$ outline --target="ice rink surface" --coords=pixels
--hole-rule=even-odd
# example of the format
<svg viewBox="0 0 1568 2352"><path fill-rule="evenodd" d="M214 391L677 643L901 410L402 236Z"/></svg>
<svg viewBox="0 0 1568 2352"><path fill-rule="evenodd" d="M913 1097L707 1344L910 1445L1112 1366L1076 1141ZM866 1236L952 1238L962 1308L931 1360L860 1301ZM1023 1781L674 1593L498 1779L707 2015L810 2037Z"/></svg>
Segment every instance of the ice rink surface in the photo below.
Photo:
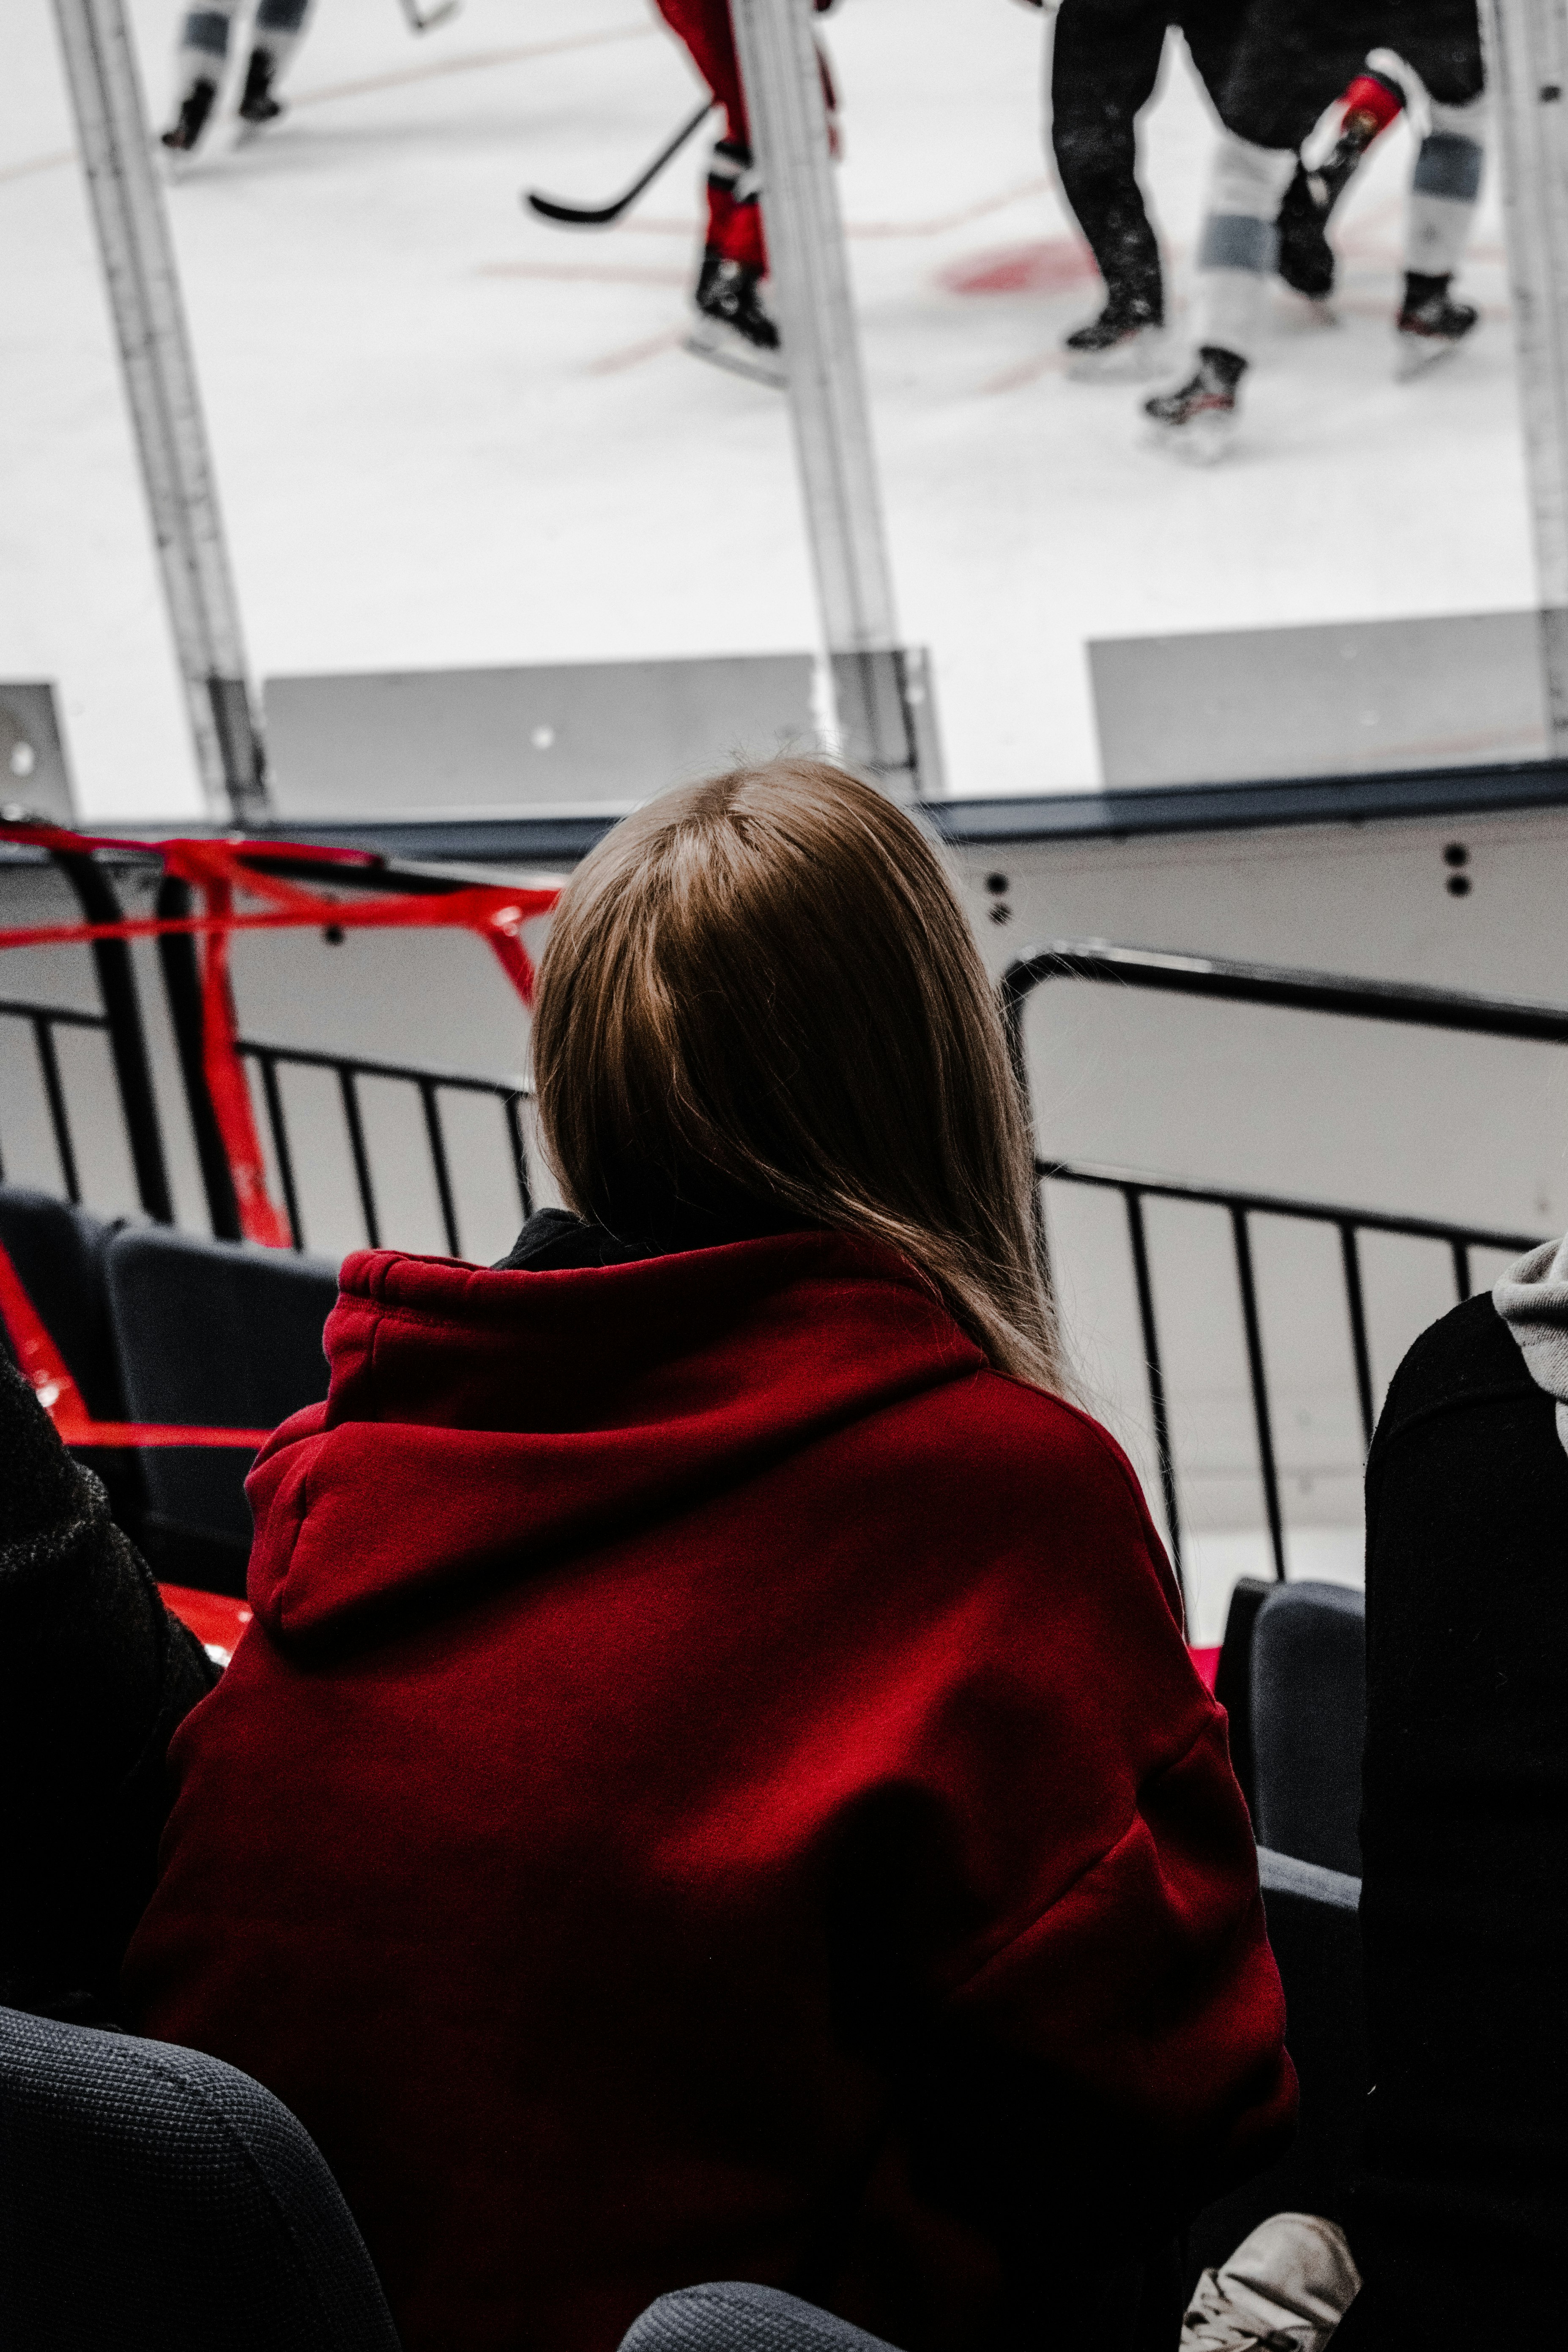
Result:
<svg viewBox="0 0 1568 2352"><path fill-rule="evenodd" d="M679 349L697 247L700 152L689 150L624 226L597 234L549 227L519 207L524 184L593 201L616 190L693 102L689 66L642 0L469 0L456 21L415 40L393 0L320 0L277 127L240 147L225 122L168 195L255 675L806 648L815 635L811 589L783 401ZM1413 385L1394 382L1392 326L1411 136L1403 121L1381 143L1343 207L1335 327L1281 288L1232 459L1195 472L1143 444L1134 386L1068 381L1059 340L1098 307L1098 284L1042 153L1042 20L1004 0L847 0L825 28L844 101L842 188L904 636L932 648L951 791L967 795L1088 788L1100 779L1084 643L1111 635L1520 608L1533 601L1528 520L1494 173L1461 286L1484 313L1472 344ZM58 680L79 799L89 814L178 816L198 800L47 0L12 0L0 96L0 677ZM1173 270L1175 352L1214 119L1174 36L1160 95L1145 119L1143 170ZM167 119L178 11L170 0L131 0L151 114Z"/></svg>

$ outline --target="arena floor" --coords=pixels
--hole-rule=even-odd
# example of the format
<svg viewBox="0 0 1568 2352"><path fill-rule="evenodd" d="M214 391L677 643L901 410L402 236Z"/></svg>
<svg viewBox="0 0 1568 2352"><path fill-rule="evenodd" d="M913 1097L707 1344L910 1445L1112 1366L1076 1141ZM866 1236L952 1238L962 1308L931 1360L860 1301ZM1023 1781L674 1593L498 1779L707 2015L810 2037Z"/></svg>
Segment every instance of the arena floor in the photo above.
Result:
<svg viewBox="0 0 1568 2352"><path fill-rule="evenodd" d="M323 0L292 76L289 118L243 149L221 130L169 196L256 674L802 648L813 638L811 593L783 402L680 351L698 215L699 162L683 157L624 227L593 235L552 229L519 208L524 184L591 199L621 184L692 100L689 66L641 0L468 0L458 19L416 41L392 0ZM1095 305L1097 284L1041 158L1041 19L1002 0L847 0L826 27L845 102L843 186L904 635L933 648L950 791L969 795L1084 788L1100 780L1084 642L1097 636L1516 608L1532 601L1528 531L1498 209L1487 199L1465 283L1486 314L1474 345L1415 386L1393 382L1390 321L1410 139L1392 131L1348 200L1338 329L1324 330L1282 289L1238 449L1224 467L1195 473L1142 445L1132 388L1068 381L1058 342ZM59 680L79 793L87 814L177 815L197 801L49 13L37 6L10 26L0 109L0 345L7 390L0 529L0 677ZM1206 104L1174 39L1144 160L1182 300L1211 128ZM174 0L131 0L152 112L162 120L171 85Z"/></svg>

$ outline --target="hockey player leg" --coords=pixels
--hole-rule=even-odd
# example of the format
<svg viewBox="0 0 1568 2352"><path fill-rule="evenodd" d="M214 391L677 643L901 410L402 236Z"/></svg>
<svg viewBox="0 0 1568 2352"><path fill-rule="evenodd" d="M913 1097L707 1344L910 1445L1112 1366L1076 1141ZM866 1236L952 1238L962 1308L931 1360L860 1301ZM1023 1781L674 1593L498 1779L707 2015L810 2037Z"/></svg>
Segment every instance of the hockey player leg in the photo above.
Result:
<svg viewBox="0 0 1568 2352"><path fill-rule="evenodd" d="M1262 312L1278 258L1277 209L1295 167L1295 152L1259 148L1228 131L1222 131L1215 152L1199 251L1194 299L1196 352L1192 372L1182 383L1143 404L1161 441L1183 457L1206 463L1226 453L1235 434L1240 384L1258 337Z"/></svg>
<svg viewBox="0 0 1568 2352"><path fill-rule="evenodd" d="M1348 87L1339 103L1339 125L1328 152L1316 162L1309 161L1315 142L1309 142L1281 204L1278 220L1279 234L1279 274L1292 288L1312 300L1324 301L1332 291L1336 264L1326 234L1329 218L1373 142L1397 117L1406 102L1403 86L1391 71L1375 69L1370 62Z"/></svg>
<svg viewBox="0 0 1568 2352"><path fill-rule="evenodd" d="M1146 376L1158 369L1163 356L1163 290L1160 253L1136 176L1136 119L1153 91L1163 46L1167 11L1163 0L1139 10L1106 6L1103 0L1062 0L1052 43L1050 72L1051 146L1064 195L1095 256L1106 297L1100 315L1065 338L1069 374L1081 378Z"/></svg>
<svg viewBox="0 0 1568 2352"><path fill-rule="evenodd" d="M1415 159L1407 216L1405 287L1396 325L1396 374L1406 380L1453 351L1475 328L1479 315L1474 306L1451 299L1450 285L1470 232L1483 173L1486 100L1483 95L1463 106L1431 102L1431 125Z"/></svg>
<svg viewBox="0 0 1568 2352"><path fill-rule="evenodd" d="M698 357L775 387L786 382L776 325L767 309L763 290L766 265L758 184L750 149L750 133L728 0L655 0L660 13L688 50L695 66L726 114L725 129L711 152L708 180L708 227L694 300L696 318L684 347Z"/></svg>
<svg viewBox="0 0 1568 2352"><path fill-rule="evenodd" d="M215 106L226 63L231 26L240 0L205 0L205 4L191 8L183 21L176 62L179 94L174 119L162 134L162 145L175 156L194 151L205 130Z"/></svg>
<svg viewBox="0 0 1568 2352"><path fill-rule="evenodd" d="M260 0L254 22L251 49L237 111L241 121L255 130L277 120L285 110L276 94L276 86L302 36L310 0Z"/></svg>
<svg viewBox="0 0 1568 2352"><path fill-rule="evenodd" d="M786 381L777 327L766 307L762 289L765 261L757 177L748 148L731 136L715 142L708 179L709 220L702 262L694 298L696 319L685 344L689 352L750 378L781 388Z"/></svg>

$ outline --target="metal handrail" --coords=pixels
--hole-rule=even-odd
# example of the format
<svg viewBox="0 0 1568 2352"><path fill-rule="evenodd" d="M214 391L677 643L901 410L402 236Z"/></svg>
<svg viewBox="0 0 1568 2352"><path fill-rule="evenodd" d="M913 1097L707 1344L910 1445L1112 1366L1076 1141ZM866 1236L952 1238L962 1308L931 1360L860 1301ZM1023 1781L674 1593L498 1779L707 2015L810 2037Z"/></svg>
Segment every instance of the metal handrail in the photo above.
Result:
<svg viewBox="0 0 1568 2352"><path fill-rule="evenodd" d="M1460 1302L1471 1294L1469 1252L1480 1246L1521 1253L1542 1238L1445 1221L1414 1217L1036 1158L1037 1200L1042 1255L1046 1244L1038 1184L1049 1179L1116 1190L1125 1202L1146 1365L1151 1418L1173 1561L1181 1572L1182 1539L1179 1501L1142 1202L1162 1197L1223 1208L1230 1218L1247 1356L1259 1465L1275 1576L1284 1580L1284 1530L1248 1219L1258 1213L1331 1224L1338 1229L1363 1438L1370 1444L1375 1416L1359 1253L1362 1232L1386 1232L1447 1244ZM1009 1050L1026 1103L1028 1087L1022 1021L1029 995L1046 981L1063 979L1542 1043L1568 1044L1568 1008L1400 982L1338 977L1311 971L1086 940L1052 942L1017 958L1004 973L999 991Z"/></svg>
<svg viewBox="0 0 1568 2352"><path fill-rule="evenodd" d="M1458 1303L1472 1296L1470 1251L1482 1247L1516 1255L1537 1245L1542 1236L1518 1233L1170 1179L1155 1179L1114 1167L1036 1159L1036 1178L1114 1191L1121 1196L1126 1210L1150 1398L1150 1412L1173 1559L1180 1575L1183 1552L1181 1516L1166 1390L1142 1203L1152 1197L1222 1209L1229 1217L1244 1328L1259 1470L1275 1574L1282 1581L1285 1570L1284 1528L1268 1378L1252 1252L1251 1218L1258 1214L1332 1226L1337 1229L1363 1443L1370 1444L1376 1418L1359 1242L1362 1233L1374 1232L1442 1243L1449 1248Z"/></svg>
<svg viewBox="0 0 1568 2352"><path fill-rule="evenodd" d="M532 1209L519 1104L533 1092L526 1077L489 1077L437 1066L406 1063L372 1055L296 1046L241 1036L236 1042L240 1055L256 1063L294 1249L305 1249L304 1226L279 1074L279 1066L322 1069L336 1076L368 1245L380 1246L380 1220L359 1092L359 1080L368 1077L412 1085L418 1091L447 1246L452 1257L462 1255L455 1192L440 1103L442 1091L467 1091L500 1101L505 1116L513 1171L524 1222Z"/></svg>
<svg viewBox="0 0 1568 2352"><path fill-rule="evenodd" d="M108 1034L110 1025L104 1012L91 1013L72 1007L41 1004L31 1000L0 998L0 1017L22 1021L31 1028L55 1145L68 1200L75 1207L82 1202L79 1171L54 1034L57 1025ZM4 1160L0 1157L0 1181L5 1181Z"/></svg>
<svg viewBox="0 0 1568 2352"><path fill-rule="evenodd" d="M1014 961L1001 979L1004 1017L1016 1035L1026 998L1042 981L1064 978L1402 1024L1542 1042L1568 1044L1568 1008L1382 980L1343 979L1310 971L1130 947L1097 940L1050 942Z"/></svg>

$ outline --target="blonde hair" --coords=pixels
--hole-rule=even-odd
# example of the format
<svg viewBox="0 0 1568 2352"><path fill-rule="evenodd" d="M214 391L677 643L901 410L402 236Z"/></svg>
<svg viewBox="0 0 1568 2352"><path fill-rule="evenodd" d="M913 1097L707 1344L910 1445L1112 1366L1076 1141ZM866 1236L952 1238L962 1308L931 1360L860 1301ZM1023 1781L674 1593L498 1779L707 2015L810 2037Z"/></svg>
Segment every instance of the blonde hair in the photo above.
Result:
<svg viewBox="0 0 1568 2352"><path fill-rule="evenodd" d="M676 1202L742 1203L764 1214L865 1236L897 1250L920 1271L996 1369L1047 1391L1067 1388L1053 1307L1036 1241L1033 1147L994 998L971 929L934 848L914 822L875 789L826 761L786 758L665 793L618 824L582 863L558 902L540 968L531 1045L543 1149L572 1205L616 1229L616 1196L628 1171L642 1171Z"/></svg>

